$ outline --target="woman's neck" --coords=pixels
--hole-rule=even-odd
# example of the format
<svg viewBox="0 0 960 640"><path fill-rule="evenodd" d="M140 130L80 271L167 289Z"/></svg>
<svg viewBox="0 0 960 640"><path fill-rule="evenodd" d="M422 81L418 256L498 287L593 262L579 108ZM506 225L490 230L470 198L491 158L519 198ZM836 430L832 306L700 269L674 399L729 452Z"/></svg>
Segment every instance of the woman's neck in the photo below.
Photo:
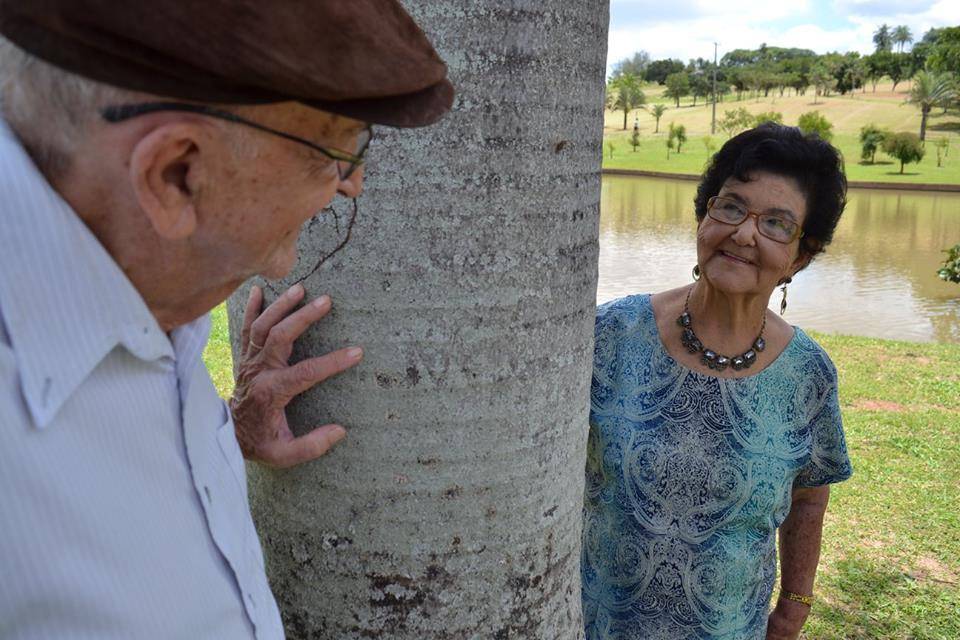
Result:
<svg viewBox="0 0 960 640"><path fill-rule="evenodd" d="M761 330L766 312L769 297L753 294L729 294L719 291L704 280L700 280L691 287L688 306L694 330L701 341L712 349L728 355L735 352L739 353L750 347Z"/></svg>

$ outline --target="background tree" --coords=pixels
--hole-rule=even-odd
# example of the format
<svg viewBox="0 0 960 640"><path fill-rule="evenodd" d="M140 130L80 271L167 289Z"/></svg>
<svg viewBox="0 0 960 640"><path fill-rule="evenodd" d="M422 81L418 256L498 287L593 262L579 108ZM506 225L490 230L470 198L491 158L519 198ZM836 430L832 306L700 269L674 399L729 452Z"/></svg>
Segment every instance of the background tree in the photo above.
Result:
<svg viewBox="0 0 960 640"><path fill-rule="evenodd" d="M876 52L887 51L891 51L893 41L890 27L884 23L873 33L873 40Z"/></svg>
<svg viewBox="0 0 960 640"><path fill-rule="evenodd" d="M822 140L829 141L832 139L832 124L818 111L811 111L801 115L798 120L798 127L805 133L816 133Z"/></svg>
<svg viewBox="0 0 960 640"><path fill-rule="evenodd" d="M608 84L607 95L613 96L612 101L607 99L613 110L623 110L623 130L627 130L627 123L629 113L645 104L646 99L641 87L641 80L636 76L629 73L624 73L612 79Z"/></svg>
<svg viewBox="0 0 960 640"><path fill-rule="evenodd" d="M905 132L901 132L889 135L884 139L883 148L884 152L900 161L900 173L903 174L905 164L919 162L925 156L925 150L919 138L916 134Z"/></svg>
<svg viewBox="0 0 960 640"><path fill-rule="evenodd" d="M659 133L659 123L661 118L668 108L664 105L659 103L654 105L650 109L650 113L655 119L656 124L655 127L655 133Z"/></svg>
<svg viewBox="0 0 960 640"><path fill-rule="evenodd" d="M877 151L882 148L883 141L890 133L874 124L868 124L861 128L859 138L862 146L861 153L861 158L864 162L869 161L872 165L875 161L875 155Z"/></svg>
<svg viewBox="0 0 960 640"><path fill-rule="evenodd" d="M932 30L928 61L931 69L943 73L960 74L960 26ZM928 40L925 35L924 41Z"/></svg>
<svg viewBox="0 0 960 640"><path fill-rule="evenodd" d="M877 52L865 58L866 72L866 76L872 85L873 92L876 92L877 85L882 78L886 73L886 71L890 64L889 60L893 56L888 52Z"/></svg>
<svg viewBox="0 0 960 640"><path fill-rule="evenodd" d="M919 139L922 143L925 139L928 115L934 106L945 106L957 97L957 82L949 74L924 71L919 71L914 77L907 101L921 108L921 121Z"/></svg>
<svg viewBox="0 0 960 640"><path fill-rule="evenodd" d="M888 60L888 64L885 70L886 75L892 80L893 84L892 90L895 91L898 84L903 80L911 76L911 67L908 55L902 54L892 54Z"/></svg>
<svg viewBox="0 0 960 640"><path fill-rule="evenodd" d="M689 94L690 90L690 82L688 74L684 71L669 74L666 79L666 89L663 94L666 97L675 99L675 105L678 109L680 98Z"/></svg>
<svg viewBox="0 0 960 640"><path fill-rule="evenodd" d="M758 126L767 122L771 122L779 124L783 124L783 116L782 112L768 111L757 114L752 117L752 126Z"/></svg>
<svg viewBox="0 0 960 640"><path fill-rule="evenodd" d="M911 31L907 25L899 25L893 29L891 36L892 42L896 44L898 48L898 52L902 53L904 45L913 41L913 36Z"/></svg>
<svg viewBox="0 0 960 640"><path fill-rule="evenodd" d="M640 143L640 131L639 126L635 124L631 136L630 143L635 153Z"/></svg>
<svg viewBox="0 0 960 640"><path fill-rule="evenodd" d="M645 51L638 51L630 57L622 59L613 64L611 77L615 78L624 74L630 74L642 80L645 76L647 69L651 62L649 54Z"/></svg>
<svg viewBox="0 0 960 640"><path fill-rule="evenodd" d="M949 147L949 138L946 137L936 138L935 144L937 159L937 164L938 168L942 166L942 161L947 155Z"/></svg>
<svg viewBox="0 0 960 640"><path fill-rule="evenodd" d="M708 76L706 72L702 71L698 71L689 75L690 85L690 93L693 97L693 106L696 106L696 101L698 97L707 99L712 93L712 76Z"/></svg>
<svg viewBox="0 0 960 640"><path fill-rule="evenodd" d="M335 419L348 426L349 439L320 461L284 472L250 465L250 500L267 559L267 570L291 639L543 638L573 640L581 637L579 549L597 262L604 49L608 16L606 3L553 0L508 13L497 0L408 0L407 5L448 63L458 96L454 110L439 125L414 132L380 128L371 152L364 191L352 217L352 203L335 203L339 223L329 210L304 229L301 260L288 280L264 284L268 296L300 277L313 296L330 292L335 310L295 348L294 360L347 344L363 344L366 357L361 365L307 393L288 408L295 431ZM231 300L231 327L236 337L245 289ZM336 228L348 242L334 255ZM503 83L504 67L510 69L511 83Z"/></svg>
<svg viewBox="0 0 960 640"><path fill-rule="evenodd" d="M685 66L680 60L670 59L662 59L651 62L647 69L645 79L648 82L655 82L661 85L665 84L667 76L673 73L679 72L684 70Z"/></svg>
<svg viewBox="0 0 960 640"><path fill-rule="evenodd" d="M754 117L744 107L740 107L735 110L725 110L723 116L719 119L717 123L721 130L727 134L728 138L754 125Z"/></svg>
<svg viewBox="0 0 960 640"><path fill-rule="evenodd" d="M711 136L707 135L702 138L703 144L708 157L713 155L716 150L716 144L714 140Z"/></svg>
<svg viewBox="0 0 960 640"><path fill-rule="evenodd" d="M668 144L668 149L675 148L677 153L681 153L683 144L687 141L687 137L685 125L676 125L672 122L669 127L668 142L673 140L673 145Z"/></svg>

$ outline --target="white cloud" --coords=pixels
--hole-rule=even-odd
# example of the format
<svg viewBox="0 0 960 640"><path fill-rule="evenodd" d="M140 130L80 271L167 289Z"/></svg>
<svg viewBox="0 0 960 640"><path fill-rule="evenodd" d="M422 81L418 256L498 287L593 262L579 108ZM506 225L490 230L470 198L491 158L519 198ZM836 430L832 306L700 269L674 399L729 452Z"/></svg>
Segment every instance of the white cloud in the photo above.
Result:
<svg viewBox="0 0 960 640"><path fill-rule="evenodd" d="M685 61L695 57L712 58L714 40L719 42L720 54L738 48L755 48L764 43L774 46L808 48L818 53L856 51L866 54L873 51L872 34L880 24L907 25L918 41L929 28L960 25L960 0L831 0L814 4L809 0L777 0L761 2L754 0L676 0L667 2L648 0L612 0L607 66L640 50L646 50L654 59L671 57ZM833 13L826 21L812 11ZM825 28L814 23L835 23L837 28Z"/></svg>

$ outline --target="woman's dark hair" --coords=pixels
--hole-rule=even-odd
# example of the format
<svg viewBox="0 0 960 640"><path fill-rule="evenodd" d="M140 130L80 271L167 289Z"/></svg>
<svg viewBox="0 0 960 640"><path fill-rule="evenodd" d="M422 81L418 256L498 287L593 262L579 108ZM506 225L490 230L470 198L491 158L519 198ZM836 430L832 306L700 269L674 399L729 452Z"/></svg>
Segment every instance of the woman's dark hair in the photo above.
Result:
<svg viewBox="0 0 960 640"><path fill-rule="evenodd" d="M742 182L748 182L751 172L764 171L796 180L806 199L807 211L803 227L804 235L800 242L800 251L812 257L823 251L830 242L846 203L847 180L844 174L842 157L834 147L815 134L804 134L797 128L768 122L733 137L713 156L699 184L695 201L696 220L702 221L707 212L707 202L710 197L717 195L727 179L733 177Z"/></svg>

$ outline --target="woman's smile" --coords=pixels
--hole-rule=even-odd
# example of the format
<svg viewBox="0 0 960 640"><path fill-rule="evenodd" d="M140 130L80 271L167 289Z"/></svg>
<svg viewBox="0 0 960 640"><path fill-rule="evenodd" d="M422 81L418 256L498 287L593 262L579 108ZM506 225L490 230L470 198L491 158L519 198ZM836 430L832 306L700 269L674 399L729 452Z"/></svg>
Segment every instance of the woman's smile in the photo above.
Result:
<svg viewBox="0 0 960 640"><path fill-rule="evenodd" d="M718 250L717 254L723 258L736 264L743 264L752 266L756 266L755 262L745 257L726 251L722 250Z"/></svg>

